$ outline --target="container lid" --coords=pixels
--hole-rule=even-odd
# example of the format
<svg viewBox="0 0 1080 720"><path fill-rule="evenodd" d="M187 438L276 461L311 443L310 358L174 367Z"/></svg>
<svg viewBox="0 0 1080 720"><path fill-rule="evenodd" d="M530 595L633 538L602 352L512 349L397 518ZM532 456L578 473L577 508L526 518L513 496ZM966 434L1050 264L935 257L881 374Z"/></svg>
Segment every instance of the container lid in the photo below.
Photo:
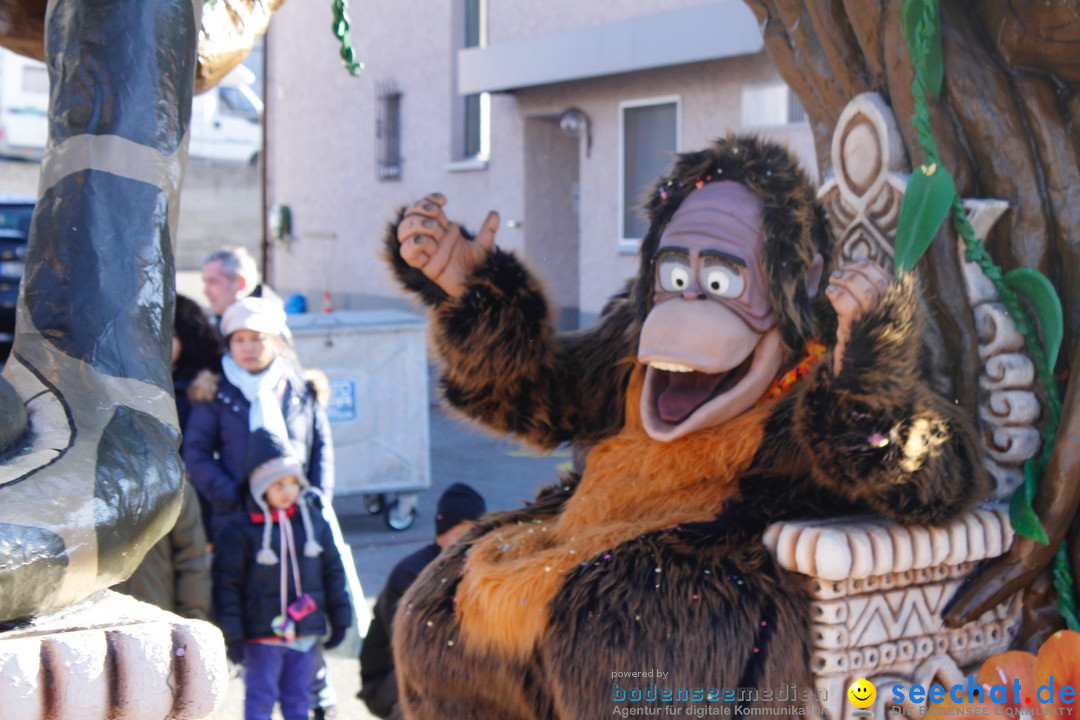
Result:
<svg viewBox="0 0 1080 720"><path fill-rule="evenodd" d="M307 331L313 332L347 328L410 327L423 327L426 323L426 319L416 314L394 309L372 309L368 310L346 310L327 313L305 313L289 314L287 324L292 333Z"/></svg>

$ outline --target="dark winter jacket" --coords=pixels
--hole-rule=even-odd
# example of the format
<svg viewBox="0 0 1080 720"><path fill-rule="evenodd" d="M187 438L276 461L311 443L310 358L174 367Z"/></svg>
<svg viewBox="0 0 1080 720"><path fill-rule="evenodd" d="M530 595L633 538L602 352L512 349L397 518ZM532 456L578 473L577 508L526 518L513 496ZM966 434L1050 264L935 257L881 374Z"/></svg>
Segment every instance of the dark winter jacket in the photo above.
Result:
<svg viewBox="0 0 1080 720"><path fill-rule="evenodd" d="M280 542L280 530L275 526L271 532L272 548L280 561L272 565L256 563L256 555L262 546L265 515L250 501L247 514L233 517L226 525L215 548L213 571L214 584L213 593L216 618L228 646L247 640L274 638L271 623L281 612L280 589L283 553ZM314 600L317 609L296 623L296 636L321 636L332 628L346 628L351 622L351 607L346 589L345 570L329 526L309 495L300 500L308 503L315 538L323 550L315 557L305 557L303 550L307 537L299 511L290 520L296 547L302 590ZM288 577L286 606L298 598L290 559L286 566Z"/></svg>
<svg viewBox="0 0 1080 720"><path fill-rule="evenodd" d="M391 630L394 616L399 600L424 568L440 554L441 548L435 543L431 543L401 560L392 570L386 585L379 595L374 608L373 616L360 653L360 664L362 688L359 695L372 713L382 718L389 718L396 707L398 697L391 638Z"/></svg>
<svg viewBox="0 0 1080 720"><path fill-rule="evenodd" d="M241 487L246 475L250 404L240 391L222 375L205 372L198 376L188 392L192 402L180 452L192 483L209 504L211 540L216 542L228 516L243 510L246 490ZM326 415L317 398L315 387L291 370L286 370L282 409L295 455L303 461L305 474L310 484L323 490L328 496L332 493L334 467L331 435Z"/></svg>
<svg viewBox="0 0 1080 720"><path fill-rule="evenodd" d="M134 574L125 582L115 585L113 589L187 618L206 620L210 615L210 573L207 561L207 543L197 493L186 479L183 483L183 502L180 514L172 530L152 547Z"/></svg>
<svg viewBox="0 0 1080 720"><path fill-rule="evenodd" d="M185 427L190 410L191 403L188 397L188 392L197 374L189 371L174 370L173 375L174 391L178 415L179 425L181 429Z"/></svg>

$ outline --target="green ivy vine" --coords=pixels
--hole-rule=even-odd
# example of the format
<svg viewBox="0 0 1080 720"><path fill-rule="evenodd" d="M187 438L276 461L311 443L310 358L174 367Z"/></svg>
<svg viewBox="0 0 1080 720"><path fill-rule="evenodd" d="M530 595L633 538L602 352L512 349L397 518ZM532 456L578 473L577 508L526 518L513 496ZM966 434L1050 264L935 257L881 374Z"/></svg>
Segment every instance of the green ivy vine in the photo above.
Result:
<svg viewBox="0 0 1080 720"><path fill-rule="evenodd" d="M902 10L902 24L914 71L913 91L915 112L912 119L925 161L911 176L900 210L894 261L897 274L911 271L931 242L941 224L951 211L955 230L965 243L967 261L976 263L993 283L1017 329L1023 336L1040 382L1045 389L1046 410L1041 452L1024 465L1024 481L1013 494L1010 503L1010 520L1016 533L1048 545L1049 539L1031 503L1049 462L1062 409L1053 370L1062 341L1063 315L1060 299L1050 281L1036 269L1021 268L1005 273L992 260L975 234L951 175L942 165L930 122L926 94L939 95L943 79L943 63L938 0L905 0ZM1059 610L1072 630L1080 631L1073 580L1063 542L1055 555L1053 570L1054 585L1059 597ZM1020 302L1021 295L1026 299L1035 317L1031 318ZM1042 331L1041 339L1034 320Z"/></svg>

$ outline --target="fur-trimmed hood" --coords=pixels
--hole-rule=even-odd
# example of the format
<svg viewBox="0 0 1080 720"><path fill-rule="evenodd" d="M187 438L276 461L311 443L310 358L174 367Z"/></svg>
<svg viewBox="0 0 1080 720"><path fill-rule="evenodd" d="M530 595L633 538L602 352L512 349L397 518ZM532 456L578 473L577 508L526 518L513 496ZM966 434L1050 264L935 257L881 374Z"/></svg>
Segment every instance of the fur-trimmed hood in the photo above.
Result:
<svg viewBox="0 0 1080 720"><path fill-rule="evenodd" d="M221 375L210 370L204 369L199 372L189 386L187 390L187 396L189 401L193 403L202 402L212 402L217 391Z"/></svg>
<svg viewBox="0 0 1080 720"><path fill-rule="evenodd" d="M307 386L315 395L317 401L322 407L326 407L330 400L330 382L328 376L324 371L317 369L306 369L303 373Z"/></svg>

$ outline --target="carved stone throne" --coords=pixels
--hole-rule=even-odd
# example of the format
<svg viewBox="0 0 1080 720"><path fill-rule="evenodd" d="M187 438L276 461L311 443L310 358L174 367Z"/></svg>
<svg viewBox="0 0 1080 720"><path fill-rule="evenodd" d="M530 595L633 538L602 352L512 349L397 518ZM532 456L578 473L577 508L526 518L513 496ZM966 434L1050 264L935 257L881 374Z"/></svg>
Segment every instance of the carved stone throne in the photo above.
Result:
<svg viewBox="0 0 1080 720"><path fill-rule="evenodd" d="M833 719L850 718L854 709L846 699L847 686L862 676L884 689L894 684L962 683L987 658L1010 648L1021 629L1021 599L1017 595L960 629L946 628L941 612L967 574L981 561L1006 553L1014 537L1008 518L1007 499L1023 479L1022 464L1038 452L1040 404L1034 392L1034 367L1024 351L1024 344L991 283L976 265L962 260L968 300L977 330L980 365L978 419L986 465L996 484L986 503L943 526L901 526L879 518L850 517L819 521L777 523L768 529L764 540L784 568L804 575L812 606L812 659L817 689L826 691L825 708ZM836 239L839 264L867 257L892 273L894 236L907 177L907 161L891 108L875 92L854 97L840 117L830 146L833 174L819 191ZM981 238L1008 207L1003 200L971 200L964 202L977 235ZM891 694L880 690L874 713L882 718Z"/></svg>

